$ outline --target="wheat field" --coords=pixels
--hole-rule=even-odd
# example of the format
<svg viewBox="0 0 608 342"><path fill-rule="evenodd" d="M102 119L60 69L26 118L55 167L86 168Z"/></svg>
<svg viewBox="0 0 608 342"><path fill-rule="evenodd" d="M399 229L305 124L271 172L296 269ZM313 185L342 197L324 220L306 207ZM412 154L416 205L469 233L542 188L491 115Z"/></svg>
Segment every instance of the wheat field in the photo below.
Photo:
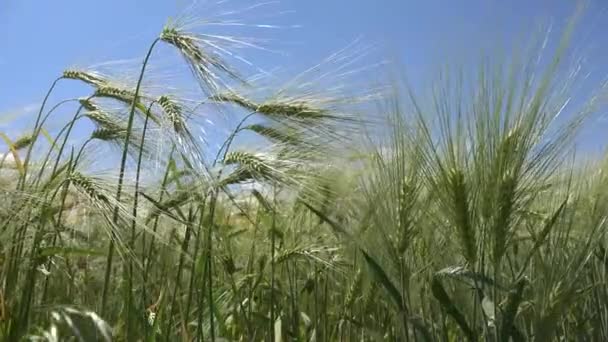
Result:
<svg viewBox="0 0 608 342"><path fill-rule="evenodd" d="M272 88L242 74L230 50L251 47L251 42L227 36L205 34L204 27L173 20L160 30L130 75L87 68L67 68L48 89L30 129L19 136L1 135L4 150L0 162L0 340L73 341L608 341L608 304L606 234L608 211L608 159L586 157L575 148L579 131L605 111L608 85L600 84L582 98L572 99L572 91L584 77L567 53L575 20L556 39L553 50L541 38L524 51L482 63L473 71L451 67L441 71L428 92L419 92L405 82L385 82L391 86L348 87L348 82L336 75L348 74L349 49L333 55L311 69L327 68L327 83L307 79L308 71ZM159 48L173 52L196 92L183 95L169 82L153 82L158 70L154 57ZM67 84L80 84L87 93L52 104L52 94ZM222 129L208 124L212 115L232 124L219 141L200 132Z"/></svg>

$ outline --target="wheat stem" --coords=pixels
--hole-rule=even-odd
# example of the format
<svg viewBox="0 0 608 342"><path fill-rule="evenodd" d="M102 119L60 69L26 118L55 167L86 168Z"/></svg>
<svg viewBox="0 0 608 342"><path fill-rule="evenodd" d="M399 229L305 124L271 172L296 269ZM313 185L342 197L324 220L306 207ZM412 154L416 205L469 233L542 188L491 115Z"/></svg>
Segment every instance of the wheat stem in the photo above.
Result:
<svg viewBox="0 0 608 342"><path fill-rule="evenodd" d="M134 116L141 85L142 83L148 61L156 44L160 41L157 37L152 43L144 59L142 67L139 76L129 114L124 146L122 154L117 186L116 199L117 204L115 207L112 220L115 225L118 221L119 209L118 205L120 202L121 197L127 158L129 143L134 120ZM113 259L114 249L114 236L112 236L109 243L105 274L101 300L101 316L104 317L107 311L107 303Z"/></svg>
<svg viewBox="0 0 608 342"><path fill-rule="evenodd" d="M54 80L52 84L44 98L39 111L34 125L33 135L33 140L26 153L23 166L23 175L20 180L18 188L19 189L23 190L25 183L27 172L32 151L38 135L40 134L40 128L42 127L41 120L43 111L47 101L57 84L64 77L59 77Z"/></svg>

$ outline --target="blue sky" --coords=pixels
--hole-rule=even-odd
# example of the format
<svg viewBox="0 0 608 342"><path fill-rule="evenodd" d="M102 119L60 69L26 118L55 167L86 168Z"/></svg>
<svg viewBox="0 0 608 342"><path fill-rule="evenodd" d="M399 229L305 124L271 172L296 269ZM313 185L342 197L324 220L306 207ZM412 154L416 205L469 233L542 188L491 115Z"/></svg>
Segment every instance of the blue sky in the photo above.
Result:
<svg viewBox="0 0 608 342"><path fill-rule="evenodd" d="M337 49L343 47L358 37L377 46L377 56L391 57L398 61L414 80L422 80L440 64L472 55L501 41L525 38L531 35L539 20L552 20L557 28L561 26L574 8L572 0L463 0L459 1L419 0L283 0L275 8L295 11L277 18L275 22L284 25L299 24L302 28L278 30L272 34L285 54L263 57L261 63L281 65L296 72L315 63ZM66 66L83 65L114 59L142 57L148 42L157 35L168 17L180 12L189 1L183 0L106 0L100 1L66 0L47 1L33 0L1 0L0 5L0 90L0 116L31 111L43 96L48 86ZM586 48L588 67L598 75L608 74L606 34L608 27L605 5L598 1L588 1L590 10L581 27L581 32L576 45ZM237 4L255 3L241 0ZM17 121L24 116L16 116Z"/></svg>

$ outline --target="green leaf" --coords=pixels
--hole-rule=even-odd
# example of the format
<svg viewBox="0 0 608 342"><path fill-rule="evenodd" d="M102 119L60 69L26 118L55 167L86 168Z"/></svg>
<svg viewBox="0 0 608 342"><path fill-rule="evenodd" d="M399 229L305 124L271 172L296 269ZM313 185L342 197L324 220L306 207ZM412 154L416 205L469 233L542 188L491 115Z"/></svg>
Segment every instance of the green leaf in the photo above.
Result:
<svg viewBox="0 0 608 342"><path fill-rule="evenodd" d="M375 259L362 249L361 250L363 255L374 276L383 286L387 291L401 312L405 311L404 309L402 297L399 291L382 267L377 263Z"/></svg>
<svg viewBox="0 0 608 342"><path fill-rule="evenodd" d="M350 236L350 235L344 228L334 221L328 217L323 213L309 204L305 202L302 202L307 208L317 216L324 222L328 224L333 230L336 233L348 236Z"/></svg>
<svg viewBox="0 0 608 342"><path fill-rule="evenodd" d="M460 311L454 304L449 296L445 290L438 277L434 276L432 280L431 287L432 292L434 296L439 302L448 315L452 317L470 341L475 341L476 339L475 334L467 322L464 315Z"/></svg>
<svg viewBox="0 0 608 342"><path fill-rule="evenodd" d="M527 282L527 278L521 278L516 284L514 289L509 293L502 317L502 321L500 331L500 341L507 341L510 335L515 340L522 340L517 337L522 335L517 329L514 324L515 318L519 307L523 299L523 291Z"/></svg>

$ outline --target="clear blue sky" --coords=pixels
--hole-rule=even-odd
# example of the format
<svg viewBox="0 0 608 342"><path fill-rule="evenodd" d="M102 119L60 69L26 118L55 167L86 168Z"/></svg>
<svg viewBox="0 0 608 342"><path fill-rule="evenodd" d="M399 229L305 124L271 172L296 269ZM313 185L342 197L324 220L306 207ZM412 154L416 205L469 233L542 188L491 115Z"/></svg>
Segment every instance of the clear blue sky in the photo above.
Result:
<svg viewBox="0 0 608 342"><path fill-rule="evenodd" d="M534 29L537 21L551 19L559 27L574 9L573 0L459 0L283 0L276 8L295 11L278 19L279 23L302 25L297 29L277 30L273 37L282 43L281 48L288 56L271 56L261 63L276 63L295 71L311 65L358 37L378 46L379 55L395 56L414 77L420 78L437 65L453 58L458 54L468 54L492 45L497 40L524 37ZM184 8L187 0L58 0L52 1L30 0L0 0L0 104L0 115L31 111L33 105L40 101L50 83L66 66L88 64L113 59L142 57L149 41L156 36L168 17ZM608 56L608 20L605 14L607 6L598 1L589 1L591 15L583 23L581 37L590 53L587 62L592 69L603 75L608 74L608 66L603 56Z"/></svg>

